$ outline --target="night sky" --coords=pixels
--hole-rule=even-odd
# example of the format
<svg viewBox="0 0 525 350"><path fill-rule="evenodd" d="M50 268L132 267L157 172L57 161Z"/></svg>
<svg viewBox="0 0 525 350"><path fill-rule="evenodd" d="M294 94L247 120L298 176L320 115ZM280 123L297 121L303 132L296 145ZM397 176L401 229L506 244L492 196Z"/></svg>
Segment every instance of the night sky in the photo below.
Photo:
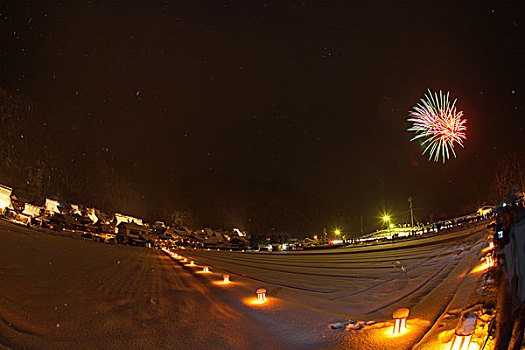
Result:
<svg viewBox="0 0 525 350"><path fill-rule="evenodd" d="M46 118L51 136L80 167L84 156L101 157L151 203L169 202L176 208L192 208L195 212L212 213L216 206L232 223L248 229L262 207L279 207L268 196L302 212L289 220L310 216L310 223L297 232L310 234L321 227L341 226L344 232L359 232L359 215L364 217L365 231L376 228L380 210L391 211L400 223L407 221L408 197L412 195L418 218L451 214L485 202L498 159L508 151L524 154L523 111L525 43L519 2L415 2L209 1L112 1L104 6L98 1L66 1L4 1L0 6L0 88L32 101ZM468 120L465 148L445 164L429 162L417 143L410 143L408 112L429 89L450 91ZM290 223L258 221L260 230L290 230ZM245 203L259 201L241 214L233 203ZM290 215L265 208L267 216ZM96 178L94 169L84 169Z"/></svg>

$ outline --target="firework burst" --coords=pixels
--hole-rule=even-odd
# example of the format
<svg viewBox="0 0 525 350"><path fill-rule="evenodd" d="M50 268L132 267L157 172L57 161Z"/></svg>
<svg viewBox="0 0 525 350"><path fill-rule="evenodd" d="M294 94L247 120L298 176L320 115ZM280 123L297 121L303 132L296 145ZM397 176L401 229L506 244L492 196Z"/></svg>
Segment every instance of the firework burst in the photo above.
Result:
<svg viewBox="0 0 525 350"><path fill-rule="evenodd" d="M466 138L465 132L467 129L466 124L467 120L462 118L464 112L456 110L456 100L450 103L449 96L449 91L445 94L440 91L433 94L429 89L427 94L409 113L409 117L408 121L413 123L413 126L407 130L417 133L410 141L418 140L422 140L421 145L424 149L423 154L429 151L429 160L439 161L441 156L443 163L449 159L450 155L456 156L454 149L455 143L463 147L463 142Z"/></svg>

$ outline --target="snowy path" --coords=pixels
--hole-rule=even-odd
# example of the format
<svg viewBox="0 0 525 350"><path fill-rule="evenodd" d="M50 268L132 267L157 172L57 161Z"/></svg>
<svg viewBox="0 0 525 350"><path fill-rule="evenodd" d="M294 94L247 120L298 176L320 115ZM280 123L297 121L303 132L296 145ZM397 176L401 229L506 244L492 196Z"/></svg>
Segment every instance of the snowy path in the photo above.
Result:
<svg viewBox="0 0 525 350"><path fill-rule="evenodd" d="M478 263L482 240L487 232L480 227L420 240L322 251L279 253L254 253L181 250L182 254L195 260L197 267L187 267L158 250L107 245L42 233L0 222L0 344L15 348L163 348L186 349L328 349L333 348L370 349L407 348L419 341L444 310L472 267ZM349 320L390 320L392 311L399 307L410 307L412 319L419 325L400 344L391 339L386 343L372 337L329 330L329 324ZM249 302L258 287L268 289L269 304L254 306ZM233 283L227 286L217 284L223 273L230 273ZM210 266L211 274L198 274L204 264Z"/></svg>

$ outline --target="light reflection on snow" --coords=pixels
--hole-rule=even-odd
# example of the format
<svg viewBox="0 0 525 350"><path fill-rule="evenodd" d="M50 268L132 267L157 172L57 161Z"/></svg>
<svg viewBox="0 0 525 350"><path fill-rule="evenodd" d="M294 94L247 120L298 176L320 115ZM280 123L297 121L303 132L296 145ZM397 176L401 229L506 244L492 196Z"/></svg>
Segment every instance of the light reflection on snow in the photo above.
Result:
<svg viewBox="0 0 525 350"><path fill-rule="evenodd" d="M273 298L267 297L266 296L266 300L262 302L256 297L247 297L249 298L244 298L243 301L246 305L250 306L263 307L272 303L273 303Z"/></svg>

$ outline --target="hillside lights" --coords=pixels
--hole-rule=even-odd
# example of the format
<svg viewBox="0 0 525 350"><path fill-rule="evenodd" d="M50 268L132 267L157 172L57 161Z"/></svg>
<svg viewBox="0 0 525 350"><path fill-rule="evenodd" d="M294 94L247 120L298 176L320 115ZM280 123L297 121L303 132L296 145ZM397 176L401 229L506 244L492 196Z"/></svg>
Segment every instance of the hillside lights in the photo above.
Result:
<svg viewBox="0 0 525 350"><path fill-rule="evenodd" d="M223 284L227 284L230 283L229 277L231 277L227 274L224 274L223 277Z"/></svg>
<svg viewBox="0 0 525 350"><path fill-rule="evenodd" d="M257 301L258 303L262 303L266 302L266 290L262 288L261 288L256 291L257 297Z"/></svg>
<svg viewBox="0 0 525 350"><path fill-rule="evenodd" d="M476 329L477 321L477 315L471 311L467 313L463 314L457 327L456 326L455 335L452 343L451 350L468 350L469 346L471 342L472 335Z"/></svg>
<svg viewBox="0 0 525 350"><path fill-rule="evenodd" d="M393 313L393 317L395 321L393 332L393 335L398 335L404 333L406 330L406 320L409 314L409 309L407 308L401 308L397 310Z"/></svg>

